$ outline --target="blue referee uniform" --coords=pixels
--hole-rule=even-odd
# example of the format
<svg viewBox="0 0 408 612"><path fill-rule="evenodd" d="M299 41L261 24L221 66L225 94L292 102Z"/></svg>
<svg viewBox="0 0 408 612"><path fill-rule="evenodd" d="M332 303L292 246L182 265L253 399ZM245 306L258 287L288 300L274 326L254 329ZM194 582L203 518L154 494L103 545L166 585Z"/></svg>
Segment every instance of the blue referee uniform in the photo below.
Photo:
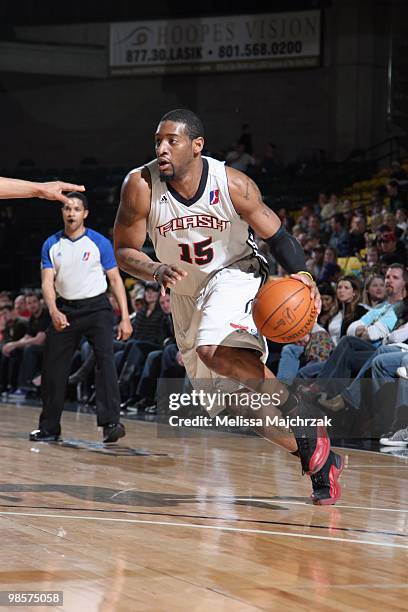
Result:
<svg viewBox="0 0 408 612"><path fill-rule="evenodd" d="M39 428L51 434L60 435L60 421L64 405L66 387L73 355L84 335L94 349L96 361L95 381L97 421L99 426L106 426L120 421L120 398L115 364L113 354L113 338L114 318L112 309L106 293L107 283L105 272L117 266L112 246L109 240L97 232L86 227L84 234L74 240L68 238L62 230L49 237L42 247L42 268L52 268L55 274L54 283L57 298L56 302L58 309L66 315L70 325L61 331L56 331L52 324L48 327L44 353L42 380L43 409L40 417Z"/></svg>

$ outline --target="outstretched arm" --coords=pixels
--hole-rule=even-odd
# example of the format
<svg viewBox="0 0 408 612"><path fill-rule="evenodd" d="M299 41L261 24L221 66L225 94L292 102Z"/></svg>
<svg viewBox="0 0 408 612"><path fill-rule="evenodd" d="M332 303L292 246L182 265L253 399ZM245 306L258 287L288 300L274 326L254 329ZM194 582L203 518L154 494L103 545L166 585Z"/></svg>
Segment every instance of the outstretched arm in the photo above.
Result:
<svg viewBox="0 0 408 612"><path fill-rule="evenodd" d="M40 183L10 178L0 177L0 199L7 199L30 198L36 197L44 199L61 201L63 203L69 203L70 201L64 194L64 192L77 191L86 191L84 186L58 181Z"/></svg>

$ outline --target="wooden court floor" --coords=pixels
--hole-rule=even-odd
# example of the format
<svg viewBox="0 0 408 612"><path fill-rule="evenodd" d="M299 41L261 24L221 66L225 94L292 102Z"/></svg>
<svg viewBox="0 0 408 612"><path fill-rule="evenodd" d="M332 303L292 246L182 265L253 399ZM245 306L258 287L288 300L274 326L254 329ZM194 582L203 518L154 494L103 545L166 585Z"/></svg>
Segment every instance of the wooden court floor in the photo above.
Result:
<svg viewBox="0 0 408 612"><path fill-rule="evenodd" d="M0 556L0 591L64 591L64 604L56 608L34 608L79 611L250 612L258 610L407 610L408 540L408 459L361 451L349 451L349 466L342 479L344 499L335 507L315 507L309 502L310 484L307 477L300 477L297 461L280 449L258 438L208 432L192 436L164 436L154 423L126 421L128 436L109 449L100 444L94 416L67 412L62 420L65 445L28 442L27 433L37 425L38 408L1 405Z"/></svg>

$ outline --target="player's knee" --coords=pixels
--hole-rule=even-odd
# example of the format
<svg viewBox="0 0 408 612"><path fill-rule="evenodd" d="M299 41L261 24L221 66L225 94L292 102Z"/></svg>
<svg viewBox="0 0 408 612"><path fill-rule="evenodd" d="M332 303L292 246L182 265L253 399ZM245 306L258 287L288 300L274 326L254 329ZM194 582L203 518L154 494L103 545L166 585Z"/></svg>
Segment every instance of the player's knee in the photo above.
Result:
<svg viewBox="0 0 408 612"><path fill-rule="evenodd" d="M196 349L196 351L201 360L209 369L218 374L224 376L228 376L230 373L230 365L229 361L225 358L223 354L222 347L216 346L201 346Z"/></svg>

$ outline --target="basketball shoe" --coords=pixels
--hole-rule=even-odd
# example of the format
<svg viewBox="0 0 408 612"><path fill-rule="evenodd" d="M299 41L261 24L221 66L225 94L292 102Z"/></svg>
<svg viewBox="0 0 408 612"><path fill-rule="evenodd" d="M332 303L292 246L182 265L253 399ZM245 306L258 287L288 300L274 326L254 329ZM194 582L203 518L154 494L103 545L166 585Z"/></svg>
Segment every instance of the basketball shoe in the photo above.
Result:
<svg viewBox="0 0 408 612"><path fill-rule="evenodd" d="M311 498L314 505L331 505L336 503L341 497L341 488L339 483L339 479L343 470L346 466L347 457L344 457L332 451L330 451L327 461L321 470L311 476L313 491Z"/></svg>
<svg viewBox="0 0 408 612"><path fill-rule="evenodd" d="M308 424L310 419L322 419L322 413L315 407L310 405L303 397L301 402L295 394L291 394L286 402L281 408L283 415L290 418L290 427L295 437L299 451L293 453L300 458L303 473L310 475L317 473L322 469L328 458L331 446L329 437L325 427L321 425L314 426Z"/></svg>

